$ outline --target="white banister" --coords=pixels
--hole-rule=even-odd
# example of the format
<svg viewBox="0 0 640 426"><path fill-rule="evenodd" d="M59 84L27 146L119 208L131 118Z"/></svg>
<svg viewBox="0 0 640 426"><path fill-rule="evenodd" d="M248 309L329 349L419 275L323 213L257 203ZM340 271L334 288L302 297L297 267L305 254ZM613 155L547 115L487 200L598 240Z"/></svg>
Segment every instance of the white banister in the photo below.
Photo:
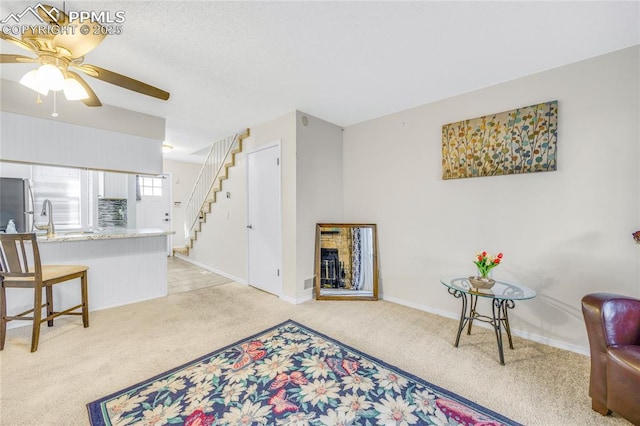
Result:
<svg viewBox="0 0 640 426"><path fill-rule="evenodd" d="M201 216L203 208L210 198L211 192L226 164L232 151L238 147L239 139L237 134L213 143L199 174L197 180L186 204L185 213L184 236L187 244L193 231Z"/></svg>

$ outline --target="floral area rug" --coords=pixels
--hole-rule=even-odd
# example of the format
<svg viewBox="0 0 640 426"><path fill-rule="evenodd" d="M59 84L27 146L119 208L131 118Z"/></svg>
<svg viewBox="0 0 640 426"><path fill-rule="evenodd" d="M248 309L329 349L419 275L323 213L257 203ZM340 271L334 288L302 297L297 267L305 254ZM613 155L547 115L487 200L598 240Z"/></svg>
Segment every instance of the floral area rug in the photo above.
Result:
<svg viewBox="0 0 640 426"><path fill-rule="evenodd" d="M281 324L133 386L87 404L91 425L176 424L195 426L232 425L457 425L514 425L518 423L304 326L291 320Z"/></svg>

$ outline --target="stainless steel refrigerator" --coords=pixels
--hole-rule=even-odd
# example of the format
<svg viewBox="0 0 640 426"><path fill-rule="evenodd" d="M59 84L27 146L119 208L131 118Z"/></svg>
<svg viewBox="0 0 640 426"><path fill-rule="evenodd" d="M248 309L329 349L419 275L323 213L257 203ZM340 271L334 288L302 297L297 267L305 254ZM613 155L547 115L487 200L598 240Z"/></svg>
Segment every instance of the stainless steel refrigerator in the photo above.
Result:
<svg viewBox="0 0 640 426"><path fill-rule="evenodd" d="M5 232L9 220L13 220L19 233L29 232L33 232L33 196L29 179L13 178L6 178L0 178L0 232Z"/></svg>

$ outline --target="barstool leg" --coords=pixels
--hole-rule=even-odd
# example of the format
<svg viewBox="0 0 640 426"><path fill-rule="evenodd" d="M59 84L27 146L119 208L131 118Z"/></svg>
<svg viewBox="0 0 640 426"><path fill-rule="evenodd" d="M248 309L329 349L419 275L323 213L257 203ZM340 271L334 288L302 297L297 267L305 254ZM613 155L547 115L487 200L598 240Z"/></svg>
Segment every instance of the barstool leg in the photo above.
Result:
<svg viewBox="0 0 640 426"><path fill-rule="evenodd" d="M81 277L81 287L82 309L82 315L84 329L89 327L88 297L87 282L88 281L87 276L87 271L84 271Z"/></svg>
<svg viewBox="0 0 640 426"><path fill-rule="evenodd" d="M50 317L53 313L53 297L52 286L48 285L45 287L46 293L47 317ZM47 321L48 326L51 327L55 324L53 318Z"/></svg>
<svg viewBox="0 0 640 426"><path fill-rule="evenodd" d="M39 338L41 321L42 303L42 288L36 284L34 291L34 305L33 320L32 339L31 352L35 352L37 350Z"/></svg>
<svg viewBox="0 0 640 426"><path fill-rule="evenodd" d="M5 342L6 336L6 290L3 281L0 285L1 288L0 293L0 315L1 319L0 328L0 350L3 350Z"/></svg>

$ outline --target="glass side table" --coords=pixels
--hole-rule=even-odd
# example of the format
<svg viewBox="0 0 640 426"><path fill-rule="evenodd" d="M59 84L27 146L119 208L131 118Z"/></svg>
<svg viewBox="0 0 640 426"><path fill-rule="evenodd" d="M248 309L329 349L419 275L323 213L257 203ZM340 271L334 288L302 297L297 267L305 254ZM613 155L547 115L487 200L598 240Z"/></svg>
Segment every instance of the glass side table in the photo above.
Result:
<svg viewBox="0 0 640 426"><path fill-rule="evenodd" d="M536 296L536 292L526 286L496 279L495 285L490 289L475 291L471 286L467 277L453 276L440 278L441 283L447 287L450 294L457 298L461 299L462 305L460 320L454 346L458 347L462 330L468 325L467 334L470 335L472 326L474 320L485 322L491 325L495 331L501 365L505 365L504 359L502 329L506 332L511 350L513 346L508 316L508 309L514 309L516 301L532 299ZM492 316L479 314L476 309L477 303L479 297L492 299Z"/></svg>

